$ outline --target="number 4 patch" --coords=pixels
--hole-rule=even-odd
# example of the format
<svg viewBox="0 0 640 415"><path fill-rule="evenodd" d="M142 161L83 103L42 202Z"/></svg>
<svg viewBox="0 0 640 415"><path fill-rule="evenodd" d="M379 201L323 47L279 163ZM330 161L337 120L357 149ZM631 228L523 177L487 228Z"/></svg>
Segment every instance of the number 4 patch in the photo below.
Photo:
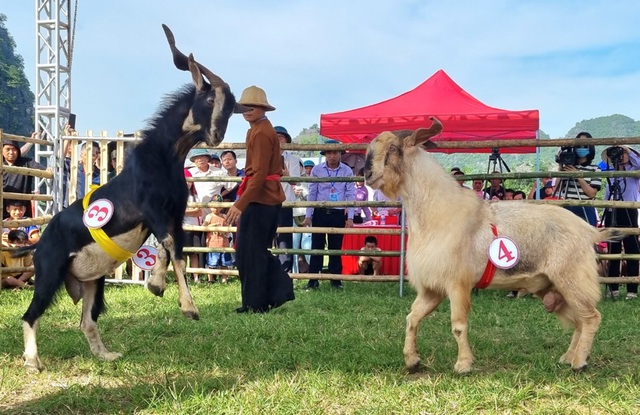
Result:
<svg viewBox="0 0 640 415"><path fill-rule="evenodd" d="M500 237L496 237L490 245L488 251L489 260L498 268L503 269L509 269L513 267L518 263L520 255L518 247L514 241L507 237L501 236Z"/></svg>

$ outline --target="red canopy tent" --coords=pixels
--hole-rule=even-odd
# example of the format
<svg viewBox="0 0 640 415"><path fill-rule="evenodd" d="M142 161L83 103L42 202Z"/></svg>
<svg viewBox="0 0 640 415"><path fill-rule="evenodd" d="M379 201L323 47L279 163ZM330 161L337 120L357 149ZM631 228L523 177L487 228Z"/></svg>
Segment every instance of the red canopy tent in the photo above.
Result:
<svg viewBox="0 0 640 415"><path fill-rule="evenodd" d="M534 139L539 128L539 110L509 111L488 106L469 94L453 81L443 70L439 70L423 83L414 89L394 98L364 107L347 111L321 115L320 134L347 143L368 143L378 134L384 131L411 130L432 125L428 117L435 116L443 123L444 128L442 133L432 140L437 141L472 141L522 139ZM535 147L507 147L500 151L504 153L529 153L537 151ZM491 152L490 147L481 149L443 149L438 151L447 153L460 152Z"/></svg>

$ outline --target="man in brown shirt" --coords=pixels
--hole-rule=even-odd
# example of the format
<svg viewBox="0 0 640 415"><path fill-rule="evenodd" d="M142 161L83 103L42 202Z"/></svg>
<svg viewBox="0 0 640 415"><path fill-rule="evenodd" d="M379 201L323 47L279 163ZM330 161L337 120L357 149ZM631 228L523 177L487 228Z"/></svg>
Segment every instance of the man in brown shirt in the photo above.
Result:
<svg viewBox="0 0 640 415"><path fill-rule="evenodd" d="M266 312L294 299L292 280L282 268L279 259L269 252L276 233L279 212L285 197L280 181L282 166L279 140L271 123L264 114L276 109L268 103L264 90L255 86L244 89L239 103L250 109L242 114L250 126L246 138L246 150L245 177L238 191L238 199L229 210L225 224L230 225L238 223L236 250L236 260L242 288L242 306L235 310L240 313L253 312Z"/></svg>

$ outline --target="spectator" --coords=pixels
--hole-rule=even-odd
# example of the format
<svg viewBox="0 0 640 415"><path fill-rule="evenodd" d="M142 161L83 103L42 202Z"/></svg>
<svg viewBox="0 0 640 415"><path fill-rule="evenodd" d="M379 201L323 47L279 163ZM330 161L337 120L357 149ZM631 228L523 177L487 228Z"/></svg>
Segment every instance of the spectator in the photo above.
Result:
<svg viewBox="0 0 640 415"><path fill-rule="evenodd" d="M45 167L30 158L22 156L21 150L19 146L18 142L6 139L2 141L3 165L18 167L25 167L34 169L45 170ZM14 193L31 194L36 190L34 187L34 176L10 173L3 171L3 193L10 192ZM30 202L27 206L26 215L33 218L33 212ZM3 212L3 220L7 217L6 212Z"/></svg>
<svg viewBox="0 0 640 415"><path fill-rule="evenodd" d="M194 163L194 167L188 168L193 178L218 178L226 174L222 170L209 164L212 155L204 148L196 148L191 150L189 160ZM198 181L194 183L195 190L201 202L207 202L211 201L214 195L221 194L224 183L220 181ZM202 221L210 211L206 207L202 212Z"/></svg>
<svg viewBox="0 0 640 415"><path fill-rule="evenodd" d="M303 163L303 167L306 175L307 177L311 177L311 172L313 168L314 166L315 168L315 163L311 160L305 160Z"/></svg>
<svg viewBox="0 0 640 415"><path fill-rule="evenodd" d="M34 271L25 271L7 274L3 271L0 283L0 288L22 288L29 284L34 274ZM29 267L33 266L32 257L32 253L28 253L13 259L11 251L2 251L2 267ZM7 236L7 243L3 242L3 245L9 247L20 247L28 244L28 236L25 231L18 229L9 232Z"/></svg>
<svg viewBox="0 0 640 415"><path fill-rule="evenodd" d="M378 256L370 256L365 254L372 251L379 252L382 250L377 245L377 238L372 235L366 236L364 241L365 245L360 249L364 253L359 257L358 262L359 272L364 275L371 275L376 276L381 274L382 258Z"/></svg>
<svg viewBox="0 0 640 415"><path fill-rule="evenodd" d="M219 157L217 153L214 152L210 154L209 165L217 169L221 169L222 166L220 157Z"/></svg>
<svg viewBox="0 0 640 415"><path fill-rule="evenodd" d="M100 170L95 164L99 162L100 154L100 149L98 144L94 142L92 145L92 157L91 155L92 163L87 158L86 147L87 143L83 143L80 147L80 161L77 172L77 178L76 201L81 199L86 195L85 173L87 166L91 166L92 170L91 179L91 185L100 185Z"/></svg>
<svg viewBox="0 0 640 415"><path fill-rule="evenodd" d="M526 198L526 194L522 191L518 190L513 193L513 200L525 200Z"/></svg>
<svg viewBox="0 0 640 415"><path fill-rule="evenodd" d="M185 225L200 226L202 223L201 219L202 215L202 208L196 207L187 207L185 213L183 224ZM187 230L185 233L185 247L203 247L203 232L199 231ZM200 201L193 182L186 181L188 192L188 203L196 203ZM188 253L189 268L200 268L199 254L197 253L192 252ZM184 169L185 178L191 178L192 176L188 169ZM195 272L192 277L195 283L199 282L199 275Z"/></svg>
<svg viewBox="0 0 640 415"><path fill-rule="evenodd" d="M345 219L344 208L332 208L308 208L303 226L325 227L342 228L353 228L354 208L347 208L347 218ZM310 183L308 201L326 201L335 202L355 200L355 186L353 182L337 182ZM343 152L335 150L320 151L325 157L325 161L313 167L311 177L324 178L353 177L353 172L351 168L340 161ZM312 233L312 249L319 249L340 250L342 246L343 234L332 234ZM329 258L328 269L330 274L342 274L341 256L332 254ZM324 255L311 255L309 273L316 274L322 271ZM314 290L319 288L319 283L317 279L310 279L306 288ZM331 280L331 286L338 289L342 289L341 280ZM335 140L328 140L327 143L339 143Z"/></svg>
<svg viewBox="0 0 640 415"><path fill-rule="evenodd" d="M608 178L605 193L605 200L636 202L640 200L639 188L640 179L636 177L625 177L623 178ZM604 227L638 228L638 210L634 208L605 208L604 217ZM626 146L616 146L622 154L620 159L612 160L607 153L611 147L606 149L602 152L602 159L607 163L607 167L614 168L619 171L640 171L640 153ZM640 248L637 235L627 235L622 241L608 242L608 252L612 254L620 254L624 246L624 253L634 255L640 253ZM626 259L626 276L637 277L640 271L639 261L635 259ZM619 277L621 273L620 260L608 260L607 277ZM626 300L638 299L638 284L627 284ZM613 299L619 297L619 284L609 284L610 295Z"/></svg>
<svg viewBox="0 0 640 415"><path fill-rule="evenodd" d="M514 192L516 192L512 189L505 189L505 195L504 200L513 200L514 196Z"/></svg>
<svg viewBox="0 0 640 415"><path fill-rule="evenodd" d="M293 249L311 249L311 233L293 233ZM309 269L310 255L299 255L294 255L293 271L297 273L307 273ZM300 182L295 187L294 192L296 196L296 201L307 201L309 189L309 182ZM306 211L306 207L298 207L294 209L294 227L302 227L305 219ZM302 165L301 177L307 177L306 169L303 163ZM313 166L310 166L308 169L310 172Z"/></svg>
<svg viewBox="0 0 640 415"><path fill-rule="evenodd" d="M281 149L282 169L282 177L301 177L301 172L300 166L301 164L300 158L290 152ZM293 227L293 207L282 207L279 212L278 223L278 227ZM291 249L293 246L293 233L280 233L276 235L277 247L283 249ZM294 187L298 182L281 182L281 183L287 202L294 202L296 198ZM290 144L292 140L285 127L277 126L274 129L277 135L280 144ZM293 254L281 254L279 257L283 268L285 272L291 272L293 268Z"/></svg>
<svg viewBox="0 0 640 415"><path fill-rule="evenodd" d="M541 200L545 198L545 194L544 190L545 186L549 183L551 183L551 187L553 188L552 178L542 178L541 180L540 178L541 187L543 190L541 193L537 187L538 183L538 181L537 180L533 182L533 185L528 195L528 199L539 199Z"/></svg>
<svg viewBox="0 0 640 415"><path fill-rule="evenodd" d="M455 177L462 176L466 175L465 174L463 171L456 167L453 167L451 171L451 175ZM470 189L469 188L469 187L465 185L464 184L464 180L457 180L459 185L464 188Z"/></svg>
<svg viewBox="0 0 640 415"><path fill-rule="evenodd" d="M268 251L275 237L279 211L285 198L279 179L282 172L282 163L279 147L279 140L273 127L265 113L276 109L268 103L265 91L255 86L250 86L244 90L238 103L249 108L242 116L250 125L246 138L247 157L245 170L246 175L238 191L238 198L227 214L225 225L235 224L239 219L236 247L236 260L242 288L242 306L235 310L239 313L255 312L263 313L294 299L293 284L288 274L282 270L279 260Z"/></svg>
<svg viewBox="0 0 640 415"><path fill-rule="evenodd" d="M490 179L490 186L486 187L484 191L490 201L496 199L500 200L504 200L505 196L505 190L502 184L502 179L496 178ZM492 174L500 174L500 171L493 171Z"/></svg>
<svg viewBox="0 0 640 415"><path fill-rule="evenodd" d="M602 185L602 178L589 177L584 178L564 178L559 181L556 192L560 198L568 200L593 200L596 196ZM576 147L575 151L577 159L575 166L563 164L560 165L560 171L576 172L580 171L589 172L595 172L600 171L600 168L592 163L595 156L595 146L588 146ZM595 208L590 206L566 206L565 208L569 210L589 223L593 226L597 226L597 214ZM585 132L581 132L577 134L576 138L592 138L591 134Z"/></svg>
<svg viewBox="0 0 640 415"><path fill-rule="evenodd" d="M354 224L361 224L367 222L371 220L371 207L356 207L354 211ZM368 189L363 180L362 182L355 182L355 197L356 201L368 201ZM364 177L364 168L361 168L358 172L358 177ZM362 214L365 214L363 219Z"/></svg>
<svg viewBox="0 0 640 415"><path fill-rule="evenodd" d="M243 169L237 169L237 160L236 153L231 150L226 150L221 153L221 159L222 165L229 177L244 177L245 173ZM227 182L229 183L224 183L220 194L224 201L236 202L235 201L237 197L237 193L240 183L238 182Z"/></svg>
<svg viewBox="0 0 640 415"><path fill-rule="evenodd" d="M233 264L231 254L227 252L208 252L206 256L206 264L208 269L230 269ZM230 245L228 232L220 231L209 231L206 236L206 246L209 248L228 248ZM224 226L225 218L221 208L213 207L205 219L203 226ZM212 201L218 202L222 202L223 198L219 195L214 195ZM208 281L211 283L215 282L216 276L212 274L208 274ZM228 279L227 275L221 275L221 282L226 284Z"/></svg>
<svg viewBox="0 0 640 415"><path fill-rule="evenodd" d="M10 220L17 220L28 219L25 215L27 209L28 203L22 200L6 200L5 203L6 209ZM13 230L23 230L27 235L27 244L31 245L39 241L40 237L40 229L35 225L28 225L28 226L13 228L3 228L3 241L5 240L9 232Z"/></svg>
<svg viewBox="0 0 640 415"><path fill-rule="evenodd" d="M472 189L478 198L479 198L483 200L488 200L489 198L488 194L484 191L482 187L483 185L483 180L479 179L475 179L472 183Z"/></svg>

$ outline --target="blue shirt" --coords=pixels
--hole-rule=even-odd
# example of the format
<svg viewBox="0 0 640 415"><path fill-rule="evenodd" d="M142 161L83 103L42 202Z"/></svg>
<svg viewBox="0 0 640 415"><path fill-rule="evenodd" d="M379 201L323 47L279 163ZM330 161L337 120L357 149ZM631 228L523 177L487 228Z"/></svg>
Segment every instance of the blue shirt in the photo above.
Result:
<svg viewBox="0 0 640 415"><path fill-rule="evenodd" d="M331 194L335 194L336 201L355 201L355 186L354 182L328 182L316 183L309 183L309 193L307 199L309 201L331 201ZM344 163L340 163L337 169L331 169L324 162L315 166L311 172L311 177L321 178L334 177L354 177L352 169ZM353 219L354 215L354 208L347 208L347 215L348 219ZM306 212L306 217L310 219L315 208L309 207Z"/></svg>

